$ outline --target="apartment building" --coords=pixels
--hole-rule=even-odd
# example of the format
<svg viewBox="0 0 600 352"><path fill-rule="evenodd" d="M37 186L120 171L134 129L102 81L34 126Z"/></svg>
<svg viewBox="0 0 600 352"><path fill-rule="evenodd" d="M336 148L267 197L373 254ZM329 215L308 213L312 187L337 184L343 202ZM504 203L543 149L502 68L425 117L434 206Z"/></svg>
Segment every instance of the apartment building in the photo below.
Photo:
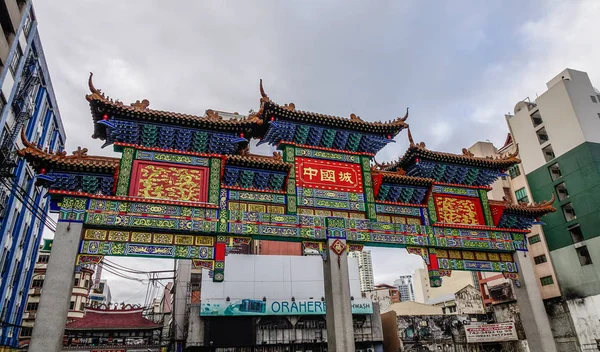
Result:
<svg viewBox="0 0 600 352"><path fill-rule="evenodd" d="M538 258L543 254L554 267L555 276L548 275L539 279L543 286L549 286L558 281L582 350L594 346L600 339L600 246L600 176L600 92L593 85L587 73L571 69L565 69L546 84L547 90L534 100L526 99L516 104L513 115L505 115L512 136L519 149L522 166L521 172L525 174L531 192L525 192L530 201L539 201L554 196L557 211L544 217L542 227L549 254L536 248L536 243L542 243L542 236L536 237L541 233L533 233L529 238L533 259ZM515 196L524 195L516 189Z"/></svg>
<svg viewBox="0 0 600 352"><path fill-rule="evenodd" d="M361 290L362 292L371 291L374 289L374 278L371 254L371 250L365 250L361 251L351 252L348 255L349 258L357 258L359 267L359 277Z"/></svg>
<svg viewBox="0 0 600 352"><path fill-rule="evenodd" d="M28 294L28 298L22 323L23 327L20 334L20 347L27 343L30 338L35 321L43 288L46 271L50 255L52 240L44 239L44 244L40 247L34 269L34 272ZM82 318L85 313L85 308L91 300L88 296L93 283L92 277L95 271L89 267L77 266L75 269L72 294L68 315L68 320Z"/></svg>
<svg viewBox="0 0 600 352"><path fill-rule="evenodd" d="M0 348L17 348L19 341L19 332L24 312L44 226L44 220L49 208L49 199L44 196L45 190L35 185L34 172L24 160L16 159L15 152L20 143L20 134L23 128L27 139L44 149L54 152L63 150L65 134L37 27L37 20L30 0L2 0L0 4L0 24L5 35L0 37L0 224L0 318L3 323L0 329Z"/></svg>
<svg viewBox="0 0 600 352"><path fill-rule="evenodd" d="M537 282L543 299L560 297L561 293L552 264L552 260L547 246L542 226L538 224L532 227L528 236L528 255L531 259ZM488 193L488 199L513 203L531 203L533 199L522 164L518 164L507 170L507 175L501 177L492 184L492 188ZM514 295L504 295L506 285L511 285L511 292L515 292L511 280L507 279L501 274L480 272L478 276L484 305L488 305L508 300L514 300ZM497 157L515 152L517 147L509 133L502 148L496 149L491 142L478 142L469 148L470 152L479 157ZM552 198L549 194L545 199Z"/></svg>

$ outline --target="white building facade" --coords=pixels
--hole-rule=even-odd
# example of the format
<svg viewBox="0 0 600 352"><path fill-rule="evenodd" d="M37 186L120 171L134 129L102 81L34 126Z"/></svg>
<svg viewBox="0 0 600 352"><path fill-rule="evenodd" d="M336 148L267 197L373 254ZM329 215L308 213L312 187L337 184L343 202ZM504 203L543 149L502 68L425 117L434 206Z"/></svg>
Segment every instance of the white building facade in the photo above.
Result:
<svg viewBox="0 0 600 352"><path fill-rule="evenodd" d="M589 350L591 346L595 347L600 339L600 271L600 196L600 91L595 89L587 73L566 68L547 83L547 90L533 101L527 99L516 104L514 114L505 116L514 141L518 146L523 172L526 176L530 192L525 192L530 201L540 201L554 196L556 200L553 204L557 211L544 217L542 227L549 255L546 259L552 264L556 276L548 275L539 279L541 286L549 286L558 281L565 306L558 303L547 307L548 312L568 312L570 319L563 319L555 326L562 327L573 324L581 350ZM533 251L542 238L534 235L528 238ZM563 350L576 350L573 342L568 340ZM533 252L533 256L538 256L542 253Z"/></svg>
<svg viewBox="0 0 600 352"><path fill-rule="evenodd" d="M412 275L406 275L398 277L400 278L396 280L395 279L394 284L398 289L400 293L401 299L402 302L411 301L415 301L415 291L413 285L413 279Z"/></svg>
<svg viewBox="0 0 600 352"><path fill-rule="evenodd" d="M371 251L367 250L363 250L362 252L350 252L348 255L349 258L354 258L358 259L359 276L360 282L360 287L362 292L371 291L374 289L374 278L372 262L371 255Z"/></svg>

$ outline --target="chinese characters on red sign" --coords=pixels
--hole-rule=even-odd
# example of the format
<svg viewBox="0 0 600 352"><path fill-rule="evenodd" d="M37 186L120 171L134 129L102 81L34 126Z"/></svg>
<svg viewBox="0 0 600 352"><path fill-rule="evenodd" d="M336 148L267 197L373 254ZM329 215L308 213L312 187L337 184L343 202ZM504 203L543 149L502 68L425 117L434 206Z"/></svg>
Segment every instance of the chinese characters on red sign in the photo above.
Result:
<svg viewBox="0 0 600 352"><path fill-rule="evenodd" d="M315 188L329 190L363 193L362 172L359 164L343 163L324 160L302 158L298 157L295 164L296 178L296 186L306 188Z"/></svg>
<svg viewBox="0 0 600 352"><path fill-rule="evenodd" d="M456 197L438 196L434 196L437 213L438 221L443 223L454 224L477 225L485 225L485 222L483 218L482 210L479 198Z"/></svg>

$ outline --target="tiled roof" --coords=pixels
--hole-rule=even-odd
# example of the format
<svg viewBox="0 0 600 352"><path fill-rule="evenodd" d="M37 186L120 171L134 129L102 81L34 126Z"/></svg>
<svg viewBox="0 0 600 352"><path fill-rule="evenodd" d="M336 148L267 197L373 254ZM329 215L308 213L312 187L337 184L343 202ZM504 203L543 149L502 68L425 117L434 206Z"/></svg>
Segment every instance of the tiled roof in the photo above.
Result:
<svg viewBox="0 0 600 352"><path fill-rule="evenodd" d="M241 152L243 153L240 155L226 155L227 160L226 165L235 165L258 168L263 168L273 170L288 171L293 165L290 163L284 162L280 154L276 152L271 157Z"/></svg>
<svg viewBox="0 0 600 352"><path fill-rule="evenodd" d="M237 132L248 128L253 129L257 126L264 122L257 117L241 117L238 119L223 119L218 113L208 109L205 116L201 116L167 111L150 109L148 107L150 102L146 99L127 105L117 100L112 99L106 95L99 89L95 88L92 79L93 75L91 72L88 82L91 93L85 96L90 104L91 111L94 122L100 121L104 118L104 114L109 112L123 116L132 119L140 119L152 122L157 122L170 123L198 128ZM96 123L93 138L101 138L105 132L105 127Z"/></svg>
<svg viewBox="0 0 600 352"><path fill-rule="evenodd" d="M385 122L376 121L378 122L365 121L355 114L351 114L349 118L328 115L324 114L299 110L295 109L295 104L291 103L282 106L270 100L264 91L261 79L260 84L261 99L260 100L261 106L258 112L254 116L259 117L265 121L269 121L272 115L282 119L304 123L322 125L351 130L379 134L390 134L392 138L403 129L409 127L405 122L408 116L408 108L404 117L399 117L393 120Z"/></svg>
<svg viewBox="0 0 600 352"><path fill-rule="evenodd" d="M64 152L52 153L39 148L27 140L23 129L20 137L25 147L17 152L19 156L23 157L38 171L43 168L49 167L67 170L87 170L112 171L119 166L120 159L116 158L99 156L88 156L86 148L80 148L71 155L68 155Z"/></svg>
<svg viewBox="0 0 600 352"><path fill-rule="evenodd" d="M433 184L436 180L428 178L411 176L406 175L402 172L383 171L379 171L373 170L372 175L382 174L383 178L381 179L385 182L397 184L402 184L420 186L429 186Z"/></svg>
<svg viewBox="0 0 600 352"><path fill-rule="evenodd" d="M404 155L399 160L395 162L384 164L379 164L379 169L385 171L394 171L399 169L403 169L412 164L418 159L429 160L483 168L504 170L522 161L517 157L518 153L518 147L514 153L495 158L491 157L476 157L464 147L461 154L455 154L444 152L432 151L426 148L425 142L415 143L409 129L408 134L410 144L408 149Z"/></svg>
<svg viewBox="0 0 600 352"><path fill-rule="evenodd" d="M106 331L115 330L144 330L159 329L163 326L141 316L144 309L106 310L102 309L86 308L85 314L83 318L72 321L65 326L65 330L102 330Z"/></svg>
<svg viewBox="0 0 600 352"><path fill-rule="evenodd" d="M490 205L500 205L505 206L504 210L504 214L510 214L531 216L537 218L552 212L554 212L557 210L552 205L555 200L555 196L554 193L549 201L543 201L538 203L526 204L528 203L511 204L499 201L489 200Z"/></svg>

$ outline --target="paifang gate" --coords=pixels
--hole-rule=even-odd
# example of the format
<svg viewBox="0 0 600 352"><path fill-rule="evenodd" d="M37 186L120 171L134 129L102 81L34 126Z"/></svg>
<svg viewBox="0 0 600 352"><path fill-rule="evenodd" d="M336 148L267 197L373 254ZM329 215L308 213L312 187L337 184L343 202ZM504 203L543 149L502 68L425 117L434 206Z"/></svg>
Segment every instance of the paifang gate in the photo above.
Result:
<svg viewBox="0 0 600 352"><path fill-rule="evenodd" d="M301 241L305 247L321 252L331 281L343 280L347 271L346 252L369 246L399 247L421 256L427 265L432 287L441 286L443 276L454 270L503 272L507 278L518 279L519 269L513 258L514 251L527 251L525 236L531 226L543 215L554 210L550 202L530 205L488 201L487 195L490 185L510 167L520 162L516 154L494 159L475 157L465 150L459 155L433 151L413 141L405 116L389 122L368 122L353 114L348 119L297 110L293 104L277 105L267 96L260 84L260 109L248 116L207 111L205 117L150 109L147 99L128 105L112 100L94 86L90 75L88 96L94 125L94 137L121 154L120 158L92 156L80 148L71 155L43 150L23 137L24 148L18 152L36 168L38 183L48 188L53 210L59 213L59 224L48 269L47 281L70 266L97 263L105 256L133 256L192 260L195 266L213 270L215 281L223 281L226 274L225 257L227 247L245 244L254 239ZM383 164L376 163L373 156L403 130L407 129L410 146L399 160ZM330 350L353 351L353 347L331 347L343 343L331 337L348 321L349 301L335 297L344 307L327 313ZM39 316L53 317L55 326L62 308L61 287L48 282L44 289ZM39 347L52 351L60 342L36 324L30 350L36 351L39 341L46 341ZM268 157L249 153L248 141L254 137L281 150ZM335 290L327 299L327 307L334 307ZM63 301L68 305L68 292Z"/></svg>

